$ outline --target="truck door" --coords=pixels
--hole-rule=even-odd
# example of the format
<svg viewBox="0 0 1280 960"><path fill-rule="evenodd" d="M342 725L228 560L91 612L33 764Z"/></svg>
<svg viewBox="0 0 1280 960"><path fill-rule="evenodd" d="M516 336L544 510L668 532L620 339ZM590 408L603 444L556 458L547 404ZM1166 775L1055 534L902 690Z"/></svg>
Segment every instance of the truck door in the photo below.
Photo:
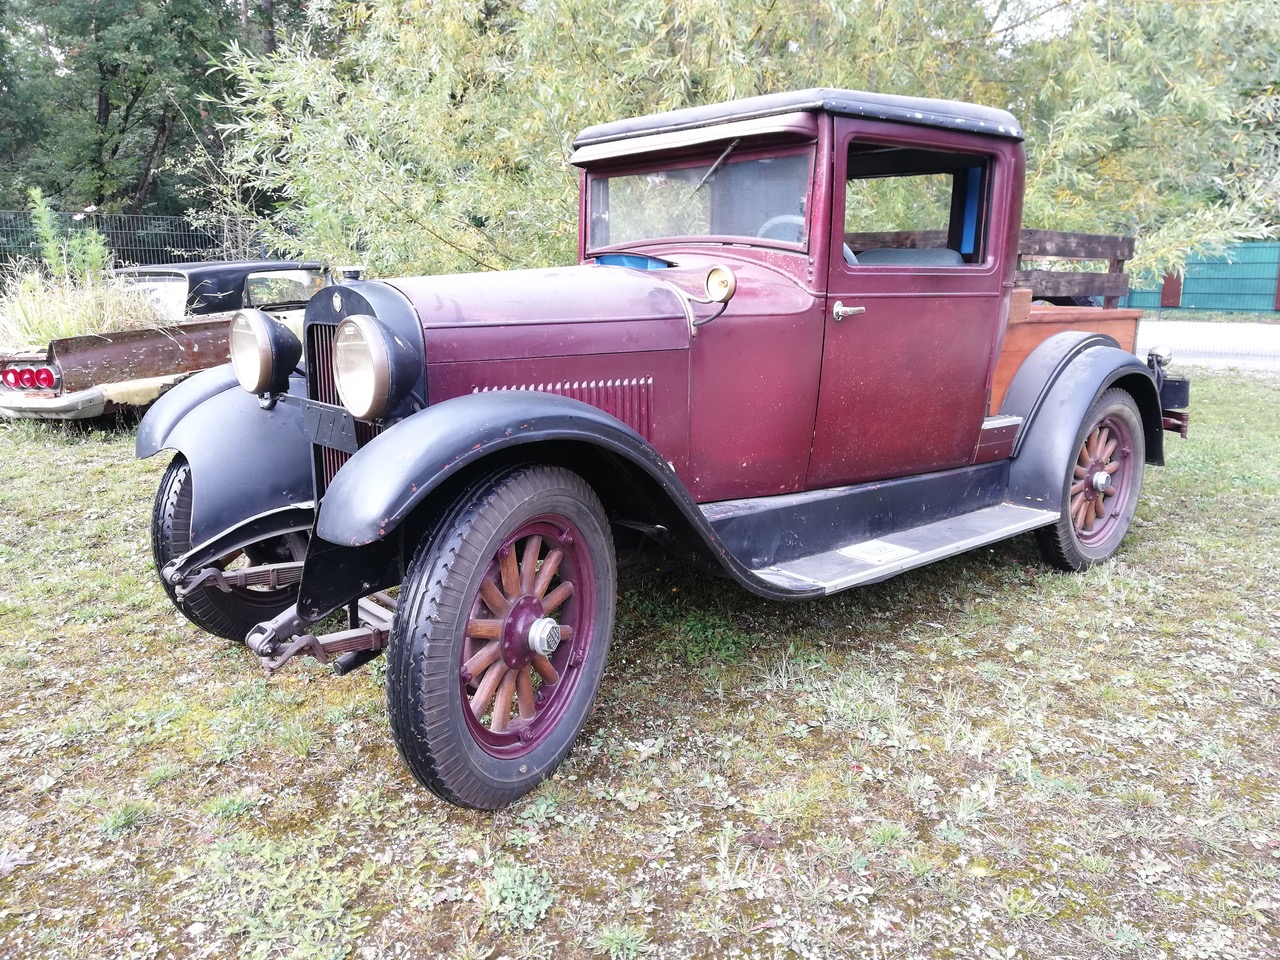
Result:
<svg viewBox="0 0 1280 960"><path fill-rule="evenodd" d="M985 410L988 375L999 335L1005 261L998 255L1009 210L996 211L992 197L1008 200L1008 170L998 162L998 149L982 153L983 138L941 130L882 125L858 119L836 118L828 290L822 367L813 448L805 486L809 489L923 473L963 465L972 461Z"/></svg>

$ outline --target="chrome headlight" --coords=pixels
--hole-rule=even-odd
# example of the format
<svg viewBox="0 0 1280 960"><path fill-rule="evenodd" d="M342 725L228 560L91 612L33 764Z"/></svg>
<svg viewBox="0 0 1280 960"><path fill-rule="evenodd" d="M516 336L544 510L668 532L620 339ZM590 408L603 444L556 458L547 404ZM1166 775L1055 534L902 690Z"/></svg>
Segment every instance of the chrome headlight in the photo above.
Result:
<svg viewBox="0 0 1280 960"><path fill-rule="evenodd" d="M261 310L246 309L236 313L231 321L228 338L230 360L239 383L247 391L256 395L286 392L289 376L299 362L302 352L300 340L290 329Z"/></svg>
<svg viewBox="0 0 1280 960"><path fill-rule="evenodd" d="M352 315L341 322L335 334L333 352L333 368L336 385L343 405L356 419L367 420L380 417L410 390L420 372L420 358L385 326L369 315Z"/></svg>

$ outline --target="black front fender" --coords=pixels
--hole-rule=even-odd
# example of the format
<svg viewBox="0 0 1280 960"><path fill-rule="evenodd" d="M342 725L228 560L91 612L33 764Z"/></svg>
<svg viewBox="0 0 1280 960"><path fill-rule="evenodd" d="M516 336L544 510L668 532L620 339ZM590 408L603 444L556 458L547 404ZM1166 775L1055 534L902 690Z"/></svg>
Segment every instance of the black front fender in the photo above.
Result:
<svg viewBox="0 0 1280 960"><path fill-rule="evenodd" d="M257 398L241 389L229 364L194 375L160 398L140 423L136 445L137 457L147 458L167 448L180 452L190 464L192 480L191 543L197 548L245 520L286 506L307 504L313 500L310 451L300 408L278 404L271 410L260 409ZM299 374L291 378L289 394L305 397L305 383Z"/></svg>
<svg viewBox="0 0 1280 960"><path fill-rule="evenodd" d="M371 591L397 583L419 537L433 534L414 510L422 504L428 516L441 504L437 492L455 495L486 471L534 460L568 463L594 486L615 520L625 526L636 523L676 555L724 573L757 594L775 599L797 599L822 592L780 588L758 577L728 550L673 470L660 453L631 428L600 409L570 398L528 391L502 391L461 396L430 407L396 424L360 449L337 473L322 499L302 581L299 608L307 618L316 619Z"/></svg>
<svg viewBox="0 0 1280 960"><path fill-rule="evenodd" d="M451 477L499 451L550 441L583 441L631 461L661 480L668 489L685 490L661 455L631 428L598 408L571 398L529 391L500 391L465 395L436 404L397 423L358 451L339 471L325 493L317 519L316 534L333 544L360 547L390 535L426 496Z"/></svg>

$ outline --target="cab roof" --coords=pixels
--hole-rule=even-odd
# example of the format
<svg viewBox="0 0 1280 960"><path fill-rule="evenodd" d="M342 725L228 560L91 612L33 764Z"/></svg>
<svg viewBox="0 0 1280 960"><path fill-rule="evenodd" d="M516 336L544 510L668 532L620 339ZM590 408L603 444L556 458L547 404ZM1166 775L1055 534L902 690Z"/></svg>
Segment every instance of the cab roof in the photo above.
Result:
<svg viewBox="0 0 1280 960"><path fill-rule="evenodd" d="M812 89L753 97L724 103L682 109L595 125L583 130L572 144L578 148L656 134L692 130L736 121L751 120L785 114L826 112L838 115L862 117L914 125L959 130L1019 141L1025 137L1018 122L1008 111L960 102L827 88Z"/></svg>

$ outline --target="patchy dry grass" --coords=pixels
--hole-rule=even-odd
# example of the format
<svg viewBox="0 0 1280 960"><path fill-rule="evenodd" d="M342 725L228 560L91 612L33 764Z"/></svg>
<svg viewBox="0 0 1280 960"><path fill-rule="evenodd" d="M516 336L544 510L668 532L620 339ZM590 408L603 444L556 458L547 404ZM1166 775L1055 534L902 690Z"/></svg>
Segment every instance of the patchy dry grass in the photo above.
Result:
<svg viewBox="0 0 1280 960"><path fill-rule="evenodd" d="M15 351L32 347L43 348L53 339L168 326L174 321L165 317L151 300L137 289L104 277L54 277L36 269L2 269L0 273L0 351Z"/></svg>
<svg viewBox="0 0 1280 960"><path fill-rule="evenodd" d="M576 752L556 777L515 808L493 816L443 806L409 779L390 745L376 670L337 680L309 662L267 682L244 649L201 635L172 612L154 580L147 543L150 498L163 464L133 462L129 432L79 433L22 424L0 424L0 954L6 958L85 957L886 957L1250 958L1280 955L1280 382L1200 373L1195 382L1192 440L1170 439L1170 466L1150 473L1137 525L1118 561L1078 577L1049 572L1026 537L821 603L773 605L692 573L663 570L628 579L607 683Z"/></svg>

